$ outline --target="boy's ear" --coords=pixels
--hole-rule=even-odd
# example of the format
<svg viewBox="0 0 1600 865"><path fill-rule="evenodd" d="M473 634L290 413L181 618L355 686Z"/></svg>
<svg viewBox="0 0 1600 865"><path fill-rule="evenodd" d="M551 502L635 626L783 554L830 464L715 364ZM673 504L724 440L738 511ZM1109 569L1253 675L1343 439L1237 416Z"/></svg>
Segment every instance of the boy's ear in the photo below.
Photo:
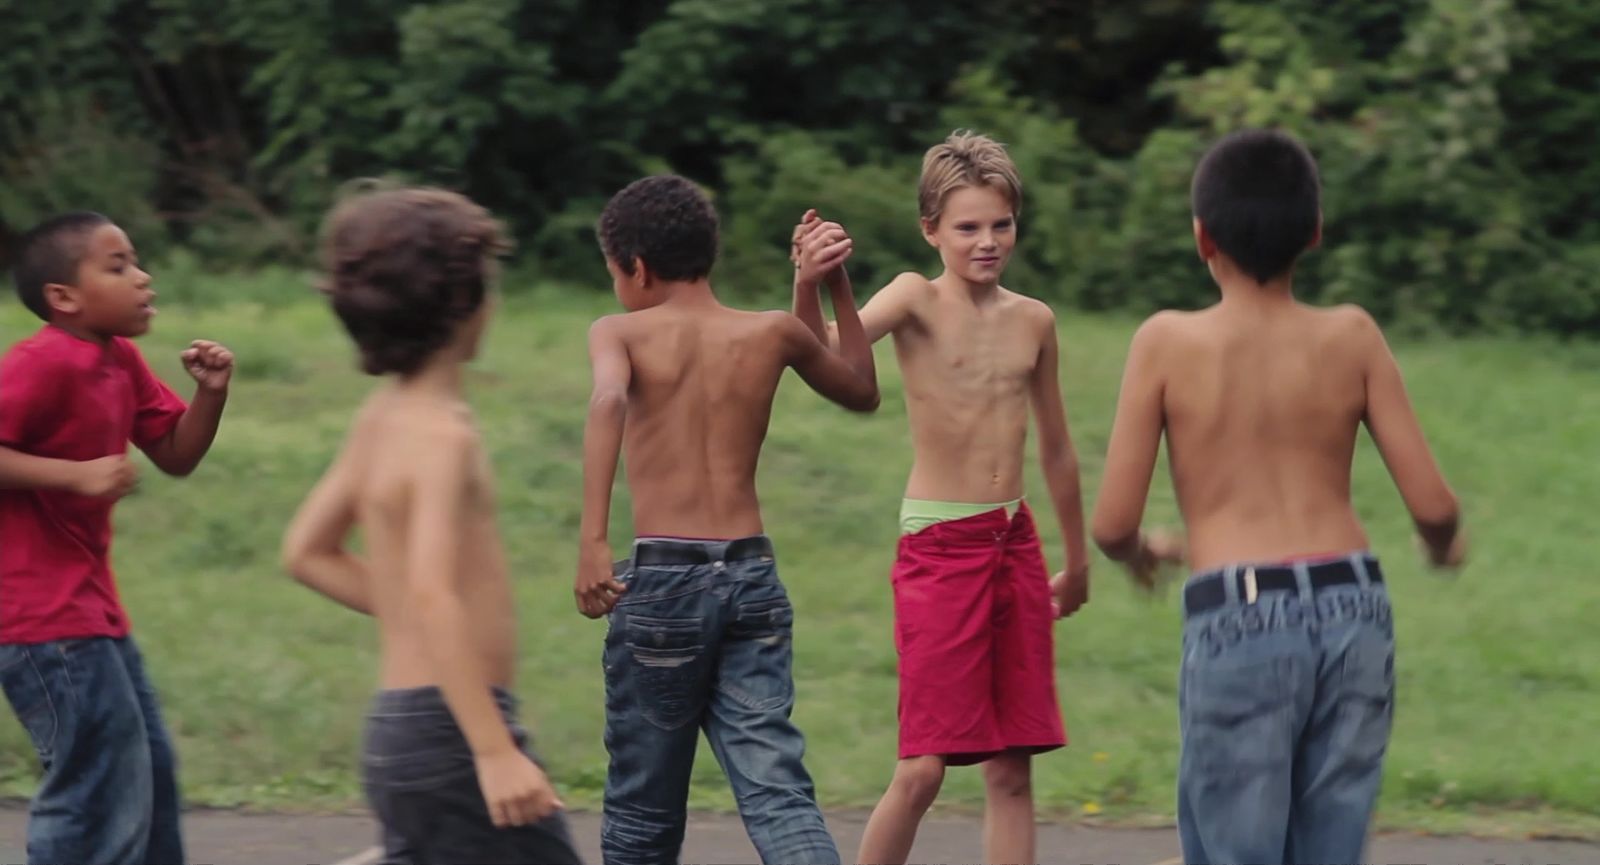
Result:
<svg viewBox="0 0 1600 865"><path fill-rule="evenodd" d="M1307 249L1314 249L1320 246L1322 241L1323 225L1323 218L1322 214L1319 210L1315 229L1311 239L1307 245Z"/></svg>
<svg viewBox="0 0 1600 865"><path fill-rule="evenodd" d="M930 246L937 248L939 245L936 236L937 225L936 221L920 217L919 221L924 238Z"/></svg>
<svg viewBox="0 0 1600 865"><path fill-rule="evenodd" d="M1193 230L1198 254L1202 261L1209 261L1216 256L1218 251L1215 242L1197 216L1193 220Z"/></svg>
<svg viewBox="0 0 1600 865"><path fill-rule="evenodd" d="M74 286L58 283L47 283L43 289L44 298L47 306L53 311L65 315L73 315L81 311L82 305L78 290Z"/></svg>
<svg viewBox="0 0 1600 865"><path fill-rule="evenodd" d="M656 278L641 257L635 256L632 261L632 272L629 276L631 282L636 289L643 290L649 289Z"/></svg>

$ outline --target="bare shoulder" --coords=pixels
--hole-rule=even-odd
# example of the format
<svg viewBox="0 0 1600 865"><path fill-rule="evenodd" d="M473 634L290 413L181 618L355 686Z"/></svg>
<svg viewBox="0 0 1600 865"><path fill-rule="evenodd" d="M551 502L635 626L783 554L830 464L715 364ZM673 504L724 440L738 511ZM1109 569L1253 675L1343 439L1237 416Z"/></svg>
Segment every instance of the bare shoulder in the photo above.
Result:
<svg viewBox="0 0 1600 865"><path fill-rule="evenodd" d="M937 286L923 275L912 271L906 271L898 274L878 292L876 296L908 303L915 303L936 298L938 293Z"/></svg>
<svg viewBox="0 0 1600 865"><path fill-rule="evenodd" d="M1132 339L1132 346L1136 349L1146 351L1165 351L1178 348L1191 341L1195 335L1203 332L1207 325L1207 311L1162 310L1151 315L1138 327Z"/></svg>
<svg viewBox="0 0 1600 865"><path fill-rule="evenodd" d="M482 440L469 409L465 406L443 405L435 401L419 401L394 407L394 412L385 419L399 457L416 476L451 474L472 465L482 450Z"/></svg>
<svg viewBox="0 0 1600 865"><path fill-rule="evenodd" d="M1056 318L1053 308L1045 302L1036 298L1005 289L1006 301L1012 305L1018 315L1033 323L1054 325Z"/></svg>
<svg viewBox="0 0 1600 865"><path fill-rule="evenodd" d="M625 341L626 335L631 328L631 319L632 313L616 313L598 318L589 327L589 340L591 345L611 341Z"/></svg>
<svg viewBox="0 0 1600 865"><path fill-rule="evenodd" d="M1327 348L1337 350L1347 356L1365 359L1374 351L1383 347L1385 343L1380 326L1369 312L1356 304L1341 304L1336 306L1313 310L1317 329L1321 338L1321 343Z"/></svg>
<svg viewBox="0 0 1600 865"><path fill-rule="evenodd" d="M762 311L743 313L757 330L764 334L769 334L789 345L807 340L815 341L815 335L799 318L784 310L766 310Z"/></svg>
<svg viewBox="0 0 1600 865"><path fill-rule="evenodd" d="M1339 334L1360 337L1370 337L1382 332L1371 314L1361 306L1351 303L1346 303L1330 307L1316 310L1316 313L1328 329Z"/></svg>

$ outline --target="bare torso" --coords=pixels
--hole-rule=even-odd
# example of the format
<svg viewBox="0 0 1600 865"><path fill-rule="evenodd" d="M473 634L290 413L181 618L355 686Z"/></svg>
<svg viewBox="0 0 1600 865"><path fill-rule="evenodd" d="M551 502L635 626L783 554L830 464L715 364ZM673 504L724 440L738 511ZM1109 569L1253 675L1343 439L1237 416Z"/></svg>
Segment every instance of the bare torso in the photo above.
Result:
<svg viewBox="0 0 1600 865"><path fill-rule="evenodd" d="M760 452L767 432L774 394L786 365L783 342L778 335L779 314L739 311L711 303L685 309L665 305L621 316L621 336L632 366L623 449L636 535L731 538L760 534L764 530L754 481Z"/></svg>
<svg viewBox="0 0 1600 865"><path fill-rule="evenodd" d="M1022 469L1029 417L1030 384L1040 357L1042 327L1051 327L1049 310L1037 301L998 287L978 298L966 290L943 287L919 278L908 318L893 334L902 376L915 456L905 493L908 498L973 503L996 503L1017 499L1023 495Z"/></svg>
<svg viewBox="0 0 1600 865"><path fill-rule="evenodd" d="M1271 307L1215 308L1179 315L1165 335L1171 341L1162 352L1163 405L1172 477L1187 528L1191 568L1204 570L1232 562L1257 562L1366 549L1368 540L1350 502L1350 471L1356 437L1366 409L1365 361L1350 336L1350 318L1338 312L1288 303Z"/></svg>
<svg viewBox="0 0 1600 865"><path fill-rule="evenodd" d="M462 440L455 432L472 421L465 408L458 412L442 411L439 402L408 396L386 387L374 394L363 408L346 450L358 463L357 521L362 528L372 582L372 611L380 626L382 687L389 688L421 687L440 683L425 639L426 631L408 588L406 568L412 482L410 468L427 449ZM493 487L487 457L475 435L471 437L473 470L468 478L464 512L458 531L456 586L470 627L468 635L494 686L509 687L514 680L515 616L506 560L496 522Z"/></svg>

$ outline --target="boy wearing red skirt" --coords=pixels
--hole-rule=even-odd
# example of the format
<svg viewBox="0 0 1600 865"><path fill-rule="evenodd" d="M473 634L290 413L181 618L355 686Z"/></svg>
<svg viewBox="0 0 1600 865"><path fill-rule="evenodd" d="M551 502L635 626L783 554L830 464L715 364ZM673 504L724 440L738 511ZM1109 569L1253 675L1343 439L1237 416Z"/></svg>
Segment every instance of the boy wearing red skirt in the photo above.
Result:
<svg viewBox="0 0 1600 865"><path fill-rule="evenodd" d="M1057 378L1059 361L1054 314L1044 303L1002 287L998 281L1015 244L1022 185L1003 146L984 136L957 132L926 153L918 195L923 236L939 252L945 271L934 279L904 272L874 296L859 314L870 341L893 333L904 386L915 456L901 512L902 535L893 574L899 677L900 760L889 788L870 817L856 862L905 862L919 824L941 786L946 766L982 763L987 791L985 850L987 862L1036 862L1031 758L1067 743L1054 686L1053 619L1075 612L1087 599L1087 556L1078 470ZM1030 407L1038 426L1041 465L1066 547L1067 569L1050 579L1031 512L1023 497L1022 471ZM838 339L822 316L818 293L797 284L794 313L833 343ZM797 250L839 226L808 212L795 232Z"/></svg>

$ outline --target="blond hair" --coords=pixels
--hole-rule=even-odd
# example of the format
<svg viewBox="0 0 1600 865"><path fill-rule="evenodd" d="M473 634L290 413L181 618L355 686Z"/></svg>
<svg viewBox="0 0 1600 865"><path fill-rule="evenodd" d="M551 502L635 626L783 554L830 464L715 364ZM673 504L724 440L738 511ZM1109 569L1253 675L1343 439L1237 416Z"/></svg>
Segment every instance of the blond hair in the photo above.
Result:
<svg viewBox="0 0 1600 865"><path fill-rule="evenodd" d="M1002 144L986 136L965 130L956 130L941 143L929 148L924 157L918 192L919 215L931 223L937 223L949 194L963 187L988 187L996 189L1008 200L1015 214L1019 215L1022 194L1021 181L1015 165Z"/></svg>

